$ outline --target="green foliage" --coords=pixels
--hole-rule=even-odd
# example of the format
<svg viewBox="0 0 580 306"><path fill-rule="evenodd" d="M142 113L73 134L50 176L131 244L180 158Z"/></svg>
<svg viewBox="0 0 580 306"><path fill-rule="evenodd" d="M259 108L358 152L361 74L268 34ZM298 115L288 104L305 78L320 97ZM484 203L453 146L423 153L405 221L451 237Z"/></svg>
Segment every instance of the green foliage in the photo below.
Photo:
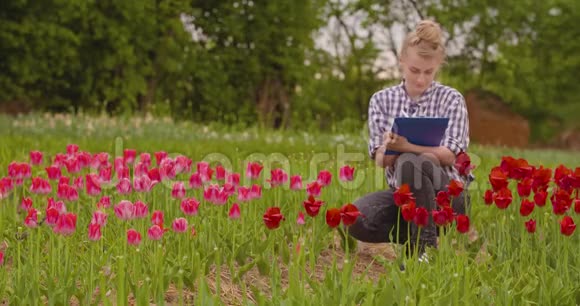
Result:
<svg viewBox="0 0 580 306"><path fill-rule="evenodd" d="M575 85L580 67L580 45L575 38L580 35L576 22L580 17L580 3L574 0L520 1L378 1L374 0L354 1L310 0L289 1L241 0L48 0L44 1L4 0L0 5L0 104L16 104L25 109L121 114L148 113L198 122L218 121L229 124L254 125L300 129L331 129L342 126L342 122L361 122L366 119L368 100L372 93L398 81L396 58L404 30L412 28L420 17L433 18L442 24L447 34L448 62L439 79L464 92L475 87L490 90L502 97L512 108L530 119L534 140L549 139L558 128L577 125L579 91Z"/></svg>

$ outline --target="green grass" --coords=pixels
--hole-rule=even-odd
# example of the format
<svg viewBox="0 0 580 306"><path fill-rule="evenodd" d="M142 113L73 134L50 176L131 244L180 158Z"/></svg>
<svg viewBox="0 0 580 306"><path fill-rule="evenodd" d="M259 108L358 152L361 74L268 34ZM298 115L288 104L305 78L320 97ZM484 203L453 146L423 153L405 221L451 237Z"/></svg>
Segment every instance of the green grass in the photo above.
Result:
<svg viewBox="0 0 580 306"><path fill-rule="evenodd" d="M75 234L67 237L56 235L45 225L30 230L23 225L25 213L16 211L23 196L30 196L43 218L47 196L32 195L27 189L18 188L8 197L0 201L0 241L5 241L5 263L0 269L0 300L12 304L68 304L72 299L81 303L123 304L128 301L204 305L220 304L305 305L574 305L580 304L580 276L579 233L566 237L559 233L559 216L552 215L550 203L525 218L519 215L519 203L513 182L514 203L505 211L483 204L483 192L489 188L487 174L506 155L524 158L534 165L578 167L580 163L573 152L482 147L474 144L470 148L476 179L469 189L473 199L471 222L479 237L473 241L452 229L442 240L429 265L406 259L407 270L400 272L399 265L404 259L389 260L375 253L373 258L356 251L345 253L337 230L328 228L323 217L327 208L342 206L369 192L387 188L381 171L367 157L365 133L323 134L246 129L242 131L217 125L207 126L149 118L121 119L32 115L18 118L0 117L0 178L6 176L8 164L13 161L28 162L31 149L45 152L45 159L64 152L67 144L77 143L82 151L111 153L111 162L127 148L143 152L167 151L171 156L184 155L195 161L221 162L228 169L242 174L242 186L251 184L243 175L248 161L261 161L265 166L258 184L264 185L262 199L241 204L241 219L228 220L228 212L236 197L222 207L203 202L202 190L188 190L188 194L201 202L198 215L186 218L196 231L196 235L167 232L161 241L148 241L147 234L151 219L119 221L111 208L123 199L140 200L149 205L149 211L164 210L165 226L171 228L171 220L184 215L179 209L179 201L171 198L171 185L156 186L150 194L134 193L127 196L116 195L115 189L102 189L113 199L101 241L88 240L88 225L98 199L81 192L78 202L67 203L67 210L79 214ZM290 175L301 174L304 184L315 180L319 170L326 169L333 173L333 183L324 189L320 198L325 202L317 218L306 217L306 225L296 225L296 217L307 194L282 188L266 189L270 168L284 168ZM280 206L285 219L277 230L267 230L261 217L270 206ZM355 180L346 186L338 181L338 170L344 163L356 167ZM134 227L144 239L138 247L126 245L126 231ZM538 220L538 231L532 235L525 232L523 223L530 218ZM33 176L46 177L44 166L33 167ZM187 182L190 175L181 174L177 179ZM573 211L568 212L578 224L580 219Z"/></svg>

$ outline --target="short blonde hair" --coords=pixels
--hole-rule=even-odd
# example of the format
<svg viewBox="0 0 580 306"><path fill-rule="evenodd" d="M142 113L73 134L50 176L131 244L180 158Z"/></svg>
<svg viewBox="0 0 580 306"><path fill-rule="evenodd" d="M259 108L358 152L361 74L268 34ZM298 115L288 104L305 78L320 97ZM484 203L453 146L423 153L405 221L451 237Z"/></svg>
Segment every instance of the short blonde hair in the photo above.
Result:
<svg viewBox="0 0 580 306"><path fill-rule="evenodd" d="M400 55L401 57L405 55L409 47L417 47L418 53L419 56L427 58L439 57L443 63L445 60L446 51L443 42L443 33L439 24L431 20L423 20L418 23L414 31L410 32L406 37L403 43Z"/></svg>

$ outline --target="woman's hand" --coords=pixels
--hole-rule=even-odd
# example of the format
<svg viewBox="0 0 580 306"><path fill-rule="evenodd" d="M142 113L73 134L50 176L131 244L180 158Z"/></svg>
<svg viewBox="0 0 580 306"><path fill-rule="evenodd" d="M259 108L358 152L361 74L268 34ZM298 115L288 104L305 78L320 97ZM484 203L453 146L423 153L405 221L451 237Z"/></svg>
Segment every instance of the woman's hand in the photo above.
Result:
<svg viewBox="0 0 580 306"><path fill-rule="evenodd" d="M385 132L383 135L383 143L388 150L398 151L399 152L403 153L408 151L409 142L406 138L406 137L390 132Z"/></svg>

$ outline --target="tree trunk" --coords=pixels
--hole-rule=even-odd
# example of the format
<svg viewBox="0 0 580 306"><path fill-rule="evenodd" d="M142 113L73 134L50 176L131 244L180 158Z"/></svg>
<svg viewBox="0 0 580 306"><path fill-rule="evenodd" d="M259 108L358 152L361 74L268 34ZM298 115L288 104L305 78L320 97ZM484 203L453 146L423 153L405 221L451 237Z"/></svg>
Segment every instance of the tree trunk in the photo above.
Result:
<svg viewBox="0 0 580 306"><path fill-rule="evenodd" d="M281 80L277 77L274 78L266 77L259 87L256 94L258 118L259 123L262 127L269 128L283 128L288 127L290 115L290 101L288 92Z"/></svg>

